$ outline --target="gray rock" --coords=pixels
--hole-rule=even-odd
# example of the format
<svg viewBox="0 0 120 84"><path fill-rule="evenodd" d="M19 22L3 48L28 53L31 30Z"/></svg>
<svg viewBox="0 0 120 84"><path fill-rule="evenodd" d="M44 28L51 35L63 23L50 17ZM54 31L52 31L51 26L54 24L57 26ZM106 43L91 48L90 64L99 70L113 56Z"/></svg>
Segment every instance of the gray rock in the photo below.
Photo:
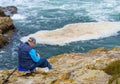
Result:
<svg viewBox="0 0 120 84"><path fill-rule="evenodd" d="M14 6L9 6L5 7L0 7L0 10L1 8L4 12L6 16L11 16L17 13L17 8Z"/></svg>

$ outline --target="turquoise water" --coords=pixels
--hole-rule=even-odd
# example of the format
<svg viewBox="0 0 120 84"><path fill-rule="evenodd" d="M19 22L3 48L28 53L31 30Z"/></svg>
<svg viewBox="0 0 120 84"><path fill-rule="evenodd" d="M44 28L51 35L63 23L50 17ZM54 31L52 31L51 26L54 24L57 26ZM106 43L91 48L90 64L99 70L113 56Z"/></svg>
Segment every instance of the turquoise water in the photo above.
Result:
<svg viewBox="0 0 120 84"><path fill-rule="evenodd" d="M20 38L22 38L22 37L36 32L41 30L52 30L60 28L68 24L74 23L97 22L108 21L112 22L116 21L120 21L120 0L73 0L75 1L67 0L59 0L61 1L55 0L8 0L1 0L0 2L0 6L2 6L15 5L18 9L18 14L14 15L12 18L17 29L17 32L13 35L15 36L11 39L11 43L2 49L0 51L0 69L11 69L17 66L17 47L20 43ZM100 47L111 48L115 46L119 46L120 44L120 33L117 33L119 34L110 37L97 39L95 40L91 40L72 42L67 44L63 46L56 45L42 44L37 44L35 47L39 53L43 56L47 58L60 54L74 52L86 52L91 49L94 49Z"/></svg>

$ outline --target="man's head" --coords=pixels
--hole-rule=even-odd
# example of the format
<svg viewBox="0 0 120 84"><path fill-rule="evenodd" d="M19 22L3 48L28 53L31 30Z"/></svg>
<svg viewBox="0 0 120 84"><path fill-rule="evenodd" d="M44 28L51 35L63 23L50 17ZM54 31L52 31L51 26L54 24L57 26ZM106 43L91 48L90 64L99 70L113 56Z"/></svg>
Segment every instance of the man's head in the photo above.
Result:
<svg viewBox="0 0 120 84"><path fill-rule="evenodd" d="M30 46L34 46L36 43L36 39L34 37L30 37L28 40L28 42Z"/></svg>

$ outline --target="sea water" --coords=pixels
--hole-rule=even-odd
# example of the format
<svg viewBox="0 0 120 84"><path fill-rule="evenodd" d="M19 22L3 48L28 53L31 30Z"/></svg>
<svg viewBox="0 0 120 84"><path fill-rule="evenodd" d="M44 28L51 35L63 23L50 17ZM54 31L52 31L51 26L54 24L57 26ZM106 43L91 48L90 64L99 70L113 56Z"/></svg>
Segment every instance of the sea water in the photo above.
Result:
<svg viewBox="0 0 120 84"><path fill-rule="evenodd" d="M18 13L11 17L17 30L14 34L12 39L10 40L10 44L1 49L0 50L0 69L11 69L17 66L17 60L18 62L17 55L18 46L23 40L22 39L31 35L31 34L35 36L38 44L35 47L37 50L41 55L41 57L45 57L47 58L61 54L66 53L76 52L79 53L87 52L88 50L93 49L100 47L104 47L108 49L109 49L115 46L119 46L120 44L120 32L119 34L120 29L119 25L120 17L120 0L0 0L0 6L4 7L13 5L17 7L18 9ZM65 27L69 26L74 25L78 23L82 31L76 33L77 29L76 27L68 28ZM100 26L104 24L106 22L115 22L115 26L113 23L108 23L107 27L101 28ZM94 27L88 27L92 24L92 26L94 24L98 27L92 28ZM82 32L83 37L80 37L80 36ZM88 25L86 29L84 25ZM117 25L119 27L114 27ZM40 36L37 37L36 34Z"/></svg>

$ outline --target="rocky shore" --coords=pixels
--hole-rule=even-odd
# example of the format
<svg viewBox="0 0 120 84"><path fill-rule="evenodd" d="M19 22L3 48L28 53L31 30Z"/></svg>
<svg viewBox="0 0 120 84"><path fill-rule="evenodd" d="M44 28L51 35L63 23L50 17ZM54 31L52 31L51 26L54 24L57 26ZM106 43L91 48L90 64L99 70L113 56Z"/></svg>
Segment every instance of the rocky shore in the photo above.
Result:
<svg viewBox="0 0 120 84"><path fill-rule="evenodd" d="M17 13L17 8L13 6L9 6L7 7L0 7L0 48L4 47L5 45L9 43L9 40L11 36L15 29L15 27L11 18L9 17L11 16L16 13Z"/></svg>
<svg viewBox="0 0 120 84"><path fill-rule="evenodd" d="M23 72L15 71L15 73L11 76L7 82L8 83L3 83L3 82L9 75L13 70L0 70L0 84L119 84L120 82L120 74L119 76L120 70L120 49L119 47L115 47L113 48L108 50L104 48L100 48L88 51L87 53L67 53L56 56L51 57L53 58L48 59L51 64L52 64L53 68L53 69L48 72L43 72L41 68L37 68L35 72L31 74L27 75ZM0 7L0 48L4 47L7 43L8 44L11 37L15 29L15 27L11 18L9 17L11 16L16 13L17 13L17 8L13 6L10 6L6 7ZM119 63L114 63L117 62ZM114 64L111 64L112 63Z"/></svg>
<svg viewBox="0 0 120 84"><path fill-rule="evenodd" d="M44 72L39 68L36 69L35 73L34 73L29 76L25 75L25 73L17 71L12 75L7 83L8 84L108 84L109 81L112 76L113 75L109 74L105 71L104 70L109 64L118 60L120 60L120 48L118 47L116 47L108 50L104 48L100 48L88 51L87 53L74 53L64 54L56 56L53 57L49 59L49 62L52 64L53 68L53 69L48 72ZM4 71L0 71L0 83L2 83L2 81L14 70L2 70ZM119 84L120 82L120 77L118 77L117 80L117 84ZM114 80L112 84L116 84L116 82ZM113 70L111 69L113 72L114 70L113 68ZM120 67L119 65L118 69Z"/></svg>

